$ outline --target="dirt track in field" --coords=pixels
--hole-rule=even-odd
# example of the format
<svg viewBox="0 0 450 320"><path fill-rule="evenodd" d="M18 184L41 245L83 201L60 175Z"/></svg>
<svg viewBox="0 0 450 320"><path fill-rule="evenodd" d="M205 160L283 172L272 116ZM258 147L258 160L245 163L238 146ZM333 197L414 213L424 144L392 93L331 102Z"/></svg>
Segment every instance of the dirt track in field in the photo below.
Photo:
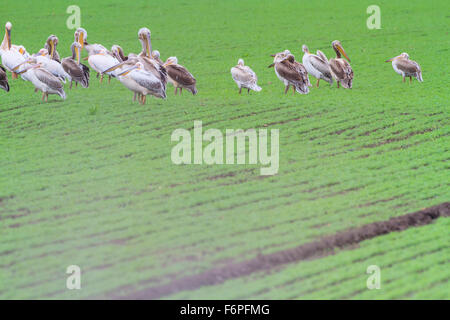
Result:
<svg viewBox="0 0 450 320"><path fill-rule="evenodd" d="M194 290L203 286L216 285L224 282L230 279L246 276L256 272L267 270L294 262L322 257L329 254L332 254L335 248L352 248L360 242L369 239L396 231L401 231L409 228L428 224L440 217L446 217L450 216L450 202L446 202L441 204L412 213L390 219L386 221L376 222L365 225L361 227L348 230L324 237L320 240L304 244L297 247L265 255L261 255L249 260L210 270L200 274L176 279L167 284L150 288L132 293L126 296L117 296L113 293L110 295L114 298L129 299L157 299L182 291Z"/></svg>

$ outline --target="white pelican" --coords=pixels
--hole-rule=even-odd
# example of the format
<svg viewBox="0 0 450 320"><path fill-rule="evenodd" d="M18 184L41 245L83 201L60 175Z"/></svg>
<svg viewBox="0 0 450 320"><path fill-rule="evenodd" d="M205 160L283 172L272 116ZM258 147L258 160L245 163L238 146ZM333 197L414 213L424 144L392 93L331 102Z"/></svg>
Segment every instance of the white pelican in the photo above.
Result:
<svg viewBox="0 0 450 320"><path fill-rule="evenodd" d="M336 57L329 60L331 72L337 83L337 87L339 88L341 83L344 88L352 88L353 77L354 77L353 71L349 63L350 59L341 45L340 41L336 40L331 43L333 48L336 53ZM345 59L341 58L341 53L348 61L348 63Z"/></svg>
<svg viewBox="0 0 450 320"><path fill-rule="evenodd" d="M44 48L48 51L50 58L51 59L61 63L60 56L56 48L59 40L58 39L55 35L50 35L47 40L44 46Z"/></svg>
<svg viewBox="0 0 450 320"><path fill-rule="evenodd" d="M10 88L9 87L8 80L7 76L6 71L3 67L3 66L0 65L0 88L6 91L7 92L9 92Z"/></svg>
<svg viewBox="0 0 450 320"><path fill-rule="evenodd" d="M412 77L415 77L419 82L423 82L422 74L421 69L418 63L414 61L409 59L409 54L405 53L400 54L400 55L390 59L385 62L392 62L392 66L396 73L400 74L403 78L403 82L405 82L405 77L410 77L410 84L412 81Z"/></svg>
<svg viewBox="0 0 450 320"><path fill-rule="evenodd" d="M320 79L322 79L328 82L332 85L333 81L328 60L324 53L317 49L317 56L311 53L306 45L302 45L302 50L304 53L302 60L302 62L309 74L315 77L317 80L316 86L319 87L319 83Z"/></svg>
<svg viewBox="0 0 450 320"><path fill-rule="evenodd" d="M192 74L183 66L178 64L178 61L176 57L169 57L163 66L166 68L168 74L168 78L170 82L174 85L175 89L175 95L177 95L178 87L180 90L180 94L182 94L182 89L184 88L190 91L193 95L197 94L196 84L196 80Z"/></svg>
<svg viewBox="0 0 450 320"><path fill-rule="evenodd" d="M146 95L150 94L156 97L166 99L165 87L157 77L152 73L145 70L144 66L141 62L137 62L134 66L118 74L119 79L127 88L136 93L140 95L139 100L140 104L145 104L146 100Z"/></svg>
<svg viewBox="0 0 450 320"><path fill-rule="evenodd" d="M257 85L257 77L255 73L249 66L244 66L244 59L239 59L237 65L231 68L231 74L233 79L236 83L239 89L239 95L242 91L242 88L246 88L248 90L248 94L251 90L258 92L263 89ZM170 77L170 72L169 75Z"/></svg>
<svg viewBox="0 0 450 320"><path fill-rule="evenodd" d="M105 47L99 44L88 44L86 40L87 38L87 31L82 28L78 28L75 32L75 40L78 41L82 48L85 48L88 53L88 62L91 68L97 72L97 77L101 74L100 81L102 84L104 72L109 75L109 82L111 77L115 77L114 72L106 72L104 71L118 64L119 62L113 55L112 53L108 51Z"/></svg>
<svg viewBox="0 0 450 320"><path fill-rule="evenodd" d="M11 43L11 34L12 24L8 21L5 26L5 35L3 40L0 46L0 55L2 59L2 62L4 66L8 71L12 72L12 78L15 79L18 77L16 72L19 68L16 66L20 66L26 59L22 53L17 49L20 46L13 46Z"/></svg>
<svg viewBox="0 0 450 320"><path fill-rule="evenodd" d="M153 50L152 52L152 56L159 64L163 65L165 63L161 60L160 56L160 52L157 50Z"/></svg>
<svg viewBox="0 0 450 320"><path fill-rule="evenodd" d="M294 92L296 91L302 94L306 94L309 93L309 89L310 83L308 77L307 72L303 65L295 61L295 57L291 54L289 50L284 50L286 51L271 56L274 56L274 62L268 68L274 67L277 76L285 85L285 95L289 89L292 84Z"/></svg>
<svg viewBox="0 0 450 320"><path fill-rule="evenodd" d="M38 62L38 64L29 65L19 72L17 73L26 75L26 79L32 82L36 89L43 92L42 101L48 101L48 94L58 94L61 98L65 99L66 95L63 89L63 86L59 79L53 75L45 69L41 68L41 66Z"/></svg>
<svg viewBox="0 0 450 320"><path fill-rule="evenodd" d="M70 75L66 72L60 63L55 60L51 59L51 58L47 49L41 49L37 54L33 55L34 59L45 69L51 73L65 83L66 83L66 80L70 81L72 80Z"/></svg>
<svg viewBox="0 0 450 320"><path fill-rule="evenodd" d="M72 88L72 80L76 82L81 84L83 88L87 88L89 85L89 81L90 71L88 67L80 63L80 56L81 46L78 42L74 42L71 46L72 55L71 57L67 57L62 60L61 64L66 73L71 77L71 81L70 88Z"/></svg>

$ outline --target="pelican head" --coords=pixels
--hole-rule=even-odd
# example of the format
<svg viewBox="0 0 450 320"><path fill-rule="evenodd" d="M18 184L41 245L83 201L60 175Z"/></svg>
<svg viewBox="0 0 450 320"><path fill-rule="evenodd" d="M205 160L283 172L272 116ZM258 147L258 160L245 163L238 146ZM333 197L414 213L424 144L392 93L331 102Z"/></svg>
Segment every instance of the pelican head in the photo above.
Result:
<svg viewBox="0 0 450 320"><path fill-rule="evenodd" d="M346 53L339 40L335 40L332 42L332 46L336 53L338 58L340 58L340 54L342 54L350 63L350 59Z"/></svg>
<svg viewBox="0 0 450 320"><path fill-rule="evenodd" d="M390 62L394 61L398 59L409 59L409 55L405 52L395 57L389 59L384 62Z"/></svg>
<svg viewBox="0 0 450 320"><path fill-rule="evenodd" d="M309 54L310 53L308 48L304 43L302 46L302 50L304 53L308 53Z"/></svg>
<svg viewBox="0 0 450 320"><path fill-rule="evenodd" d="M112 54L120 61L124 61L125 59L124 52L123 54L123 49L118 45L113 45L111 49Z"/></svg>
<svg viewBox="0 0 450 320"><path fill-rule="evenodd" d="M37 56L45 56L49 55L49 53L47 49L43 48L42 50L41 48L37 54Z"/></svg>
<svg viewBox="0 0 450 320"><path fill-rule="evenodd" d="M169 65L177 64L178 62L177 57L169 57L165 63L164 62L164 67L168 66Z"/></svg>
<svg viewBox="0 0 450 320"><path fill-rule="evenodd" d="M270 55L274 57L274 61L270 66L269 64L268 68L274 67L275 64L281 62L287 58L286 52L289 52L290 54L289 50L285 50L285 51L278 53L274 55Z"/></svg>
<svg viewBox="0 0 450 320"><path fill-rule="evenodd" d="M244 60L240 58L238 61L238 65L243 67L244 65Z"/></svg>
<svg viewBox="0 0 450 320"><path fill-rule="evenodd" d="M144 27L144 28L139 29L138 34L138 38L141 43L142 47L142 51L144 52L147 57L151 57L152 52L151 41L151 33L149 29Z"/></svg>
<svg viewBox="0 0 450 320"><path fill-rule="evenodd" d="M160 52L158 50L154 50L152 53L152 57L156 59L159 59L160 57Z"/></svg>
<svg viewBox="0 0 450 320"><path fill-rule="evenodd" d="M75 37L75 41L78 41L83 49L86 40L87 38L87 31L83 28L79 28L75 31L74 35Z"/></svg>
<svg viewBox="0 0 450 320"><path fill-rule="evenodd" d="M6 36L7 38L7 44L9 50L11 47L11 34L12 24L11 22L7 22L5 25Z"/></svg>

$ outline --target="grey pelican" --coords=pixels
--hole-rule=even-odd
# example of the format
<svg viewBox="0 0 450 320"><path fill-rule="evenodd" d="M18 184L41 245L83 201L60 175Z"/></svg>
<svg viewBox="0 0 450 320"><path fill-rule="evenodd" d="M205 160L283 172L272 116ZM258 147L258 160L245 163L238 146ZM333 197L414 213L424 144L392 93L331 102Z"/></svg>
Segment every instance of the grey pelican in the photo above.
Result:
<svg viewBox="0 0 450 320"><path fill-rule="evenodd" d="M168 74L168 78L170 82L174 85L175 89L175 95L177 95L178 87L180 90L180 94L182 94L182 89L184 88L190 91L193 95L197 94L196 84L196 80L192 74L183 66L178 64L178 61L176 57L169 57L163 66L166 68Z"/></svg>
<svg viewBox="0 0 450 320"><path fill-rule="evenodd" d="M403 78L403 82L405 82L405 77L410 77L410 84L412 81L412 77L415 77L419 82L423 82L422 74L421 69L418 63L414 61L409 59L409 55L407 53L403 53L398 56L391 58L385 62L392 62L392 66L396 73L400 74Z"/></svg>
<svg viewBox="0 0 450 320"><path fill-rule="evenodd" d="M7 92L9 92L10 88L9 87L8 80L5 68L2 68L4 67L0 65L0 88L6 91Z"/></svg>
<svg viewBox="0 0 450 320"><path fill-rule="evenodd" d="M72 79L76 82L81 84L83 88L87 88L89 85L89 81L90 71L88 67L80 63L80 56L81 46L78 42L74 42L71 46L72 55L71 57L67 57L62 60L61 64L66 73L71 77L71 81L70 88L72 88Z"/></svg>
<svg viewBox="0 0 450 320"><path fill-rule="evenodd" d="M274 56L274 62L268 68L274 67L277 76L285 85L285 95L289 89L292 84L294 92L296 91L302 94L306 94L309 93L309 88L310 84L307 72L303 65L295 61L295 57L291 54L289 50L284 50L286 51L271 56Z"/></svg>
<svg viewBox="0 0 450 320"><path fill-rule="evenodd" d="M119 79L127 88L136 93L139 94L139 101L141 104L145 104L147 95L152 94L153 96L165 99L166 97L165 87L160 80L152 73L144 69L144 65L140 62L138 62L133 66L118 74ZM125 79L122 77L127 77Z"/></svg>
<svg viewBox="0 0 450 320"><path fill-rule="evenodd" d="M339 88L341 83L344 88L352 88L352 83L354 75L351 67L349 63L350 59L341 45L340 41L336 40L331 43L333 48L336 53L336 57L329 60L331 72L337 83L337 87ZM341 53L348 61L348 63L345 59L341 58Z"/></svg>
<svg viewBox="0 0 450 320"><path fill-rule="evenodd" d="M47 40L44 47L48 52L51 59L61 63L60 56L56 48L58 44L58 38L54 35L50 35Z"/></svg>
<svg viewBox="0 0 450 320"><path fill-rule="evenodd" d="M316 86L319 87L319 83L320 79L322 79L328 82L332 85L333 81L332 77L329 63L327 58L323 52L317 49L317 56L311 53L306 45L302 45L302 50L304 53L302 60L302 62L309 74L315 77L317 80Z"/></svg>
<svg viewBox="0 0 450 320"><path fill-rule="evenodd" d="M17 73L26 75L26 79L32 82L36 89L43 92L42 101L48 101L48 94L58 94L61 98L65 99L66 95L63 89L63 85L58 78L51 74L50 72L43 68L41 66L38 62L37 64L31 64L26 67L22 70Z"/></svg>
<svg viewBox="0 0 450 320"><path fill-rule="evenodd" d="M12 78L15 79L18 77L16 72L24 61L26 60L25 56L18 50L19 46L15 46L11 44L11 32L12 26L11 22L7 22L5 26L5 35L3 40L0 46L0 55L2 59L2 62L4 66L8 71L12 72Z"/></svg>
<svg viewBox="0 0 450 320"><path fill-rule="evenodd" d="M241 94L243 88L247 89L248 93L252 90L258 92L263 89L257 85L257 78L256 73L248 66L244 66L244 59L239 59L237 65L231 68L231 74L233 79L236 83L239 89L239 94ZM170 72L169 75L170 77Z"/></svg>

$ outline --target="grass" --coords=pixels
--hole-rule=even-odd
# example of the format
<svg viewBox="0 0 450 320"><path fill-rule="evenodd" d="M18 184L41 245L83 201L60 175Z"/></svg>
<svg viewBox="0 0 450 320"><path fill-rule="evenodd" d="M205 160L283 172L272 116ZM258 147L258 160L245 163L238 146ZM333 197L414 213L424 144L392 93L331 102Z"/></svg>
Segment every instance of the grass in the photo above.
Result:
<svg viewBox="0 0 450 320"><path fill-rule="evenodd" d="M122 46L126 52L138 52L137 30L146 25L152 32L152 45L163 57L174 56L197 77L199 95L174 96L170 86L167 100L148 99L146 107L132 102L132 94L117 81L101 84L92 76L90 88L67 90L67 101L51 95L49 103L42 103L29 82L10 80L11 91L0 95L0 298L88 298L125 294L230 263L295 246L341 230L414 211L449 200L449 169L448 66L446 57L449 49L447 1L435 1L432 6L421 1L380 1L382 30L368 30L366 25L368 1L314 2L268 1L185 2L114 1L76 1L81 9L82 26L88 31L88 42ZM381 297L392 298L448 298L448 241L443 235L449 224L440 220L437 224L372 240L358 249L287 267L272 274L233 280L219 288L216 297L312 298L378 298L375 292L361 289L370 252L380 252L381 266L391 266ZM277 176L260 177L258 165L176 166L170 162L170 134L177 128L192 128L194 120L202 120L204 129L271 128L280 130L280 170ZM300 59L303 43L332 57L331 41L339 38L350 57L355 74L353 90L338 90L324 84L307 95L283 95L283 85L268 66L272 61L269 55L288 48ZM51 33L58 35L60 56L69 56L74 31L66 29L66 3L59 1L5 3L0 20L13 22L12 43L24 45L29 52L37 52ZM242 57L258 75L263 92L240 96L228 70ZM404 84L385 60L405 51L422 66L424 83ZM67 265L78 264L82 271L82 291L69 291L65 287ZM205 288L178 294L186 298L205 297L217 288ZM306 270L323 270L313 278L295 278ZM428 270L415 282L421 268ZM417 241L407 235L421 233ZM273 284L266 294L257 293ZM276 286L294 279L293 284ZM236 285L248 281L249 286Z"/></svg>

